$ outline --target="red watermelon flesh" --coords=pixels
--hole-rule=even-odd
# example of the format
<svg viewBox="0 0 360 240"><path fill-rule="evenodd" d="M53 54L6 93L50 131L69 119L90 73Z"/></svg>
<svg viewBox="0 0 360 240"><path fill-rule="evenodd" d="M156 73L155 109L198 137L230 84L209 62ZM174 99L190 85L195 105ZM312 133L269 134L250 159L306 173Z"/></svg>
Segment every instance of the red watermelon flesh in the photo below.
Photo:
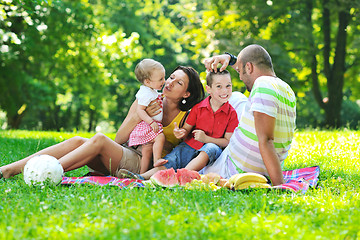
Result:
<svg viewBox="0 0 360 240"><path fill-rule="evenodd" d="M180 186L184 186L186 183L190 182L195 179L196 179L200 180L201 178L198 172L196 171L190 170L183 168L182 169L178 169L176 174L177 176L178 181L180 185Z"/></svg>
<svg viewBox="0 0 360 240"><path fill-rule="evenodd" d="M177 176L174 169L172 168L169 169L157 171L150 179L153 184L158 186L169 187L173 187L179 184Z"/></svg>

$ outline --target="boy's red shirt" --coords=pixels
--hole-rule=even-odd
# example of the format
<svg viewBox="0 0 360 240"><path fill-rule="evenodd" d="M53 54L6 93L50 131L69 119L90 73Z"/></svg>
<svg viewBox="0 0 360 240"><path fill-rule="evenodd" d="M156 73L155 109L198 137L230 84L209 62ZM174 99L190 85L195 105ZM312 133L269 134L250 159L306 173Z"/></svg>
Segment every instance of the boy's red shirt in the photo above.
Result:
<svg viewBox="0 0 360 240"><path fill-rule="evenodd" d="M204 131L206 135L215 138L223 138L226 132L232 133L238 125L238 121L237 114L234 108L227 102L224 104L214 113L210 105L210 95L208 97L196 105L192 108L188 117L186 121L189 125L194 126L192 130L198 129ZM193 134L190 132L185 141L188 145L197 150L198 150L205 144L194 139Z"/></svg>

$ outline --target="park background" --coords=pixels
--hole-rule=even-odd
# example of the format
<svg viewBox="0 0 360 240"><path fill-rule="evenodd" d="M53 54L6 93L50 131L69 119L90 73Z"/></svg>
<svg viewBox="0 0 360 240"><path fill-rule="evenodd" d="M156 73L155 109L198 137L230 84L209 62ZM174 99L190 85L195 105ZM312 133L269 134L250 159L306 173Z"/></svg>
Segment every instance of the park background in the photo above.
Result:
<svg viewBox="0 0 360 240"><path fill-rule="evenodd" d="M264 239L348 239L360 239L360 153L359 109L360 89L359 62L360 36L360 1L356 0L251 0L152 0L91 0L30 0L26 1L0 0L0 166L16 161L37 151L75 136L91 137L97 129L113 139L139 86L133 72L135 65L144 57L154 58L164 64L168 75L179 64L193 66L205 79L204 58L227 51L236 54L246 45L256 43L263 45L272 56L277 75L290 84L297 96L297 129L285 166L286 170L318 165L321 170L318 188L299 193L254 190L244 191L202 191L198 190L138 188L120 190L114 186L79 185L38 188L28 187L23 180L23 174L0 181L0 239ZM232 69L234 90L245 91L244 85ZM84 167L66 173L66 176L82 176L89 171Z"/></svg>
<svg viewBox="0 0 360 240"><path fill-rule="evenodd" d="M203 64L204 58L227 51L236 55L245 45L259 43L268 50L273 59L276 74L294 89L297 99L297 128L345 128L358 129L360 120L360 17L360 2L356 0L291 0L287 1L273 0L165 0L85 0L41 1L1 0L0 7L0 129L54 130L59 131L91 131L114 132L121 124L140 84L135 80L134 67L142 58L154 58L165 65L167 76L178 65L192 65L200 74L203 82L206 74ZM245 92L245 88L235 71L231 70L234 90Z"/></svg>

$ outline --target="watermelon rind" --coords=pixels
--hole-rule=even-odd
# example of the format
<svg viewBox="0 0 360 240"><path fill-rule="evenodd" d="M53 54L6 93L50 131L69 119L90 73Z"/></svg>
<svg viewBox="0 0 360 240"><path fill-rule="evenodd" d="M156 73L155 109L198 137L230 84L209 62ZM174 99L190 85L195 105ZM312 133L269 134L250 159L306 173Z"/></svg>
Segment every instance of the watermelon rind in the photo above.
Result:
<svg viewBox="0 0 360 240"><path fill-rule="evenodd" d="M150 179L152 183L156 186L165 187L173 187L178 186L179 183L174 169L172 168L165 170L161 170L155 173Z"/></svg>

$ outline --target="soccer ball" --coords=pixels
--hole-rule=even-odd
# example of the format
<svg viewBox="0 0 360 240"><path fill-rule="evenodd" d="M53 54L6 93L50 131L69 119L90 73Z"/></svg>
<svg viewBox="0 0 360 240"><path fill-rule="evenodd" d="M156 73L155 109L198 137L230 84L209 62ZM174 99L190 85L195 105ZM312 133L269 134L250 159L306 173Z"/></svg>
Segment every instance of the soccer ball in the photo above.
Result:
<svg viewBox="0 0 360 240"><path fill-rule="evenodd" d="M23 174L24 174L24 181L29 185L42 186L46 183L51 185L55 185L59 184L62 179L64 171L59 161L55 157L48 155L39 155L32 158L26 163Z"/></svg>

